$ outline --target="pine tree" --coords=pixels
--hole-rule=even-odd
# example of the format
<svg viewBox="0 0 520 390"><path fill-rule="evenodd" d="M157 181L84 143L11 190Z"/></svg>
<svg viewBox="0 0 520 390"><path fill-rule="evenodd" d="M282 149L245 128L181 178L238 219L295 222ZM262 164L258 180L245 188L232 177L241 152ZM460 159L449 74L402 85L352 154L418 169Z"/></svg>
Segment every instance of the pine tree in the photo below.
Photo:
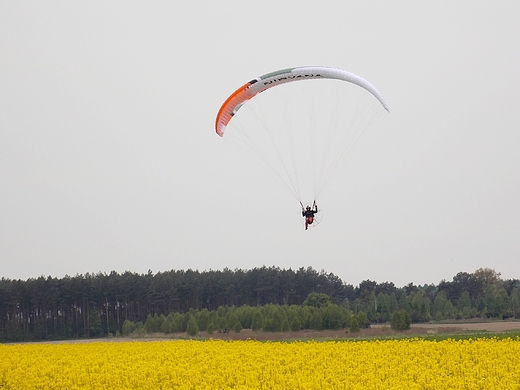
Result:
<svg viewBox="0 0 520 390"><path fill-rule="evenodd" d="M360 327L357 318L354 316L353 316L350 321L350 331L351 333L355 333L360 331Z"/></svg>
<svg viewBox="0 0 520 390"><path fill-rule="evenodd" d="M199 330L196 319L191 315L190 316L187 326L187 332L190 336L194 336L198 334Z"/></svg>

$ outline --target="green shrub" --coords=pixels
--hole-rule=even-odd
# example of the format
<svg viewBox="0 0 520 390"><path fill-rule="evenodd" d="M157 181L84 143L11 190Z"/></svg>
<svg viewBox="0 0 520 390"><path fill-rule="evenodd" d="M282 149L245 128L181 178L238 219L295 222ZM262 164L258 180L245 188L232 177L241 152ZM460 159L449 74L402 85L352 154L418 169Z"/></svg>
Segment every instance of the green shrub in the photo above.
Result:
<svg viewBox="0 0 520 390"><path fill-rule="evenodd" d="M410 329L411 323L411 319L410 315L407 311L403 310L401 310L393 313L391 319L391 328L394 330L401 331Z"/></svg>
<svg viewBox="0 0 520 390"><path fill-rule="evenodd" d="M122 327L122 334L126 336L134 332L136 328L136 324L129 320L125 320Z"/></svg>
<svg viewBox="0 0 520 390"><path fill-rule="evenodd" d="M216 328L213 322L210 322L207 326L207 333L211 335L216 331Z"/></svg>
<svg viewBox="0 0 520 390"><path fill-rule="evenodd" d="M188 321L187 328L187 332L190 336L194 336L198 334L199 330L196 319L191 315L190 314L190 318Z"/></svg>
<svg viewBox="0 0 520 390"><path fill-rule="evenodd" d="M351 333L355 333L360 331L360 328L359 323L356 317L354 316L353 316L350 321L350 331Z"/></svg>
<svg viewBox="0 0 520 390"><path fill-rule="evenodd" d="M298 331L302 329L302 324L300 320L296 315L292 320L290 325L290 329L293 331Z"/></svg>

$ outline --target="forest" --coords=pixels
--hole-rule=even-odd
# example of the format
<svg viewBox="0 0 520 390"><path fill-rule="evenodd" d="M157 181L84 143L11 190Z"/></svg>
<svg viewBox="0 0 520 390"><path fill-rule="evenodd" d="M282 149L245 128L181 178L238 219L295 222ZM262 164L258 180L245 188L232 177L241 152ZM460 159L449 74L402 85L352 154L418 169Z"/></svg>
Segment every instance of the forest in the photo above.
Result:
<svg viewBox="0 0 520 390"><path fill-rule="evenodd" d="M197 330L222 331L249 329L268 331L307 329L336 329L350 326L353 319L362 326L368 326L372 323L388 323L394 313L405 311L413 323L476 318L507 319L520 317L520 279L502 280L499 272L489 268L481 268L472 273L460 272L450 281L442 280L439 284L395 286L392 282L363 281L356 287L345 283L336 275L308 267L296 270L273 267L263 267L247 270L173 270L164 272L140 274L127 271L121 274L115 272L59 277L43 276L26 280L13 280L4 278L0 280L0 342L86 338L113 336L138 331L147 332L160 331L168 333L188 330L189 321Z"/></svg>

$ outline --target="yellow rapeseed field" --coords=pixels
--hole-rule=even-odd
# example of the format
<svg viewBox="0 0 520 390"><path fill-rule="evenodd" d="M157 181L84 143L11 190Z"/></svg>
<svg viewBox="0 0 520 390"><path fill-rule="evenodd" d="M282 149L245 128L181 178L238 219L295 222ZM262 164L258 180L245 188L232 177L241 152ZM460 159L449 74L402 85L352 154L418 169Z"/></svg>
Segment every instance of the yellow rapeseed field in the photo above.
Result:
<svg viewBox="0 0 520 390"><path fill-rule="evenodd" d="M490 339L429 341L418 339L397 340L306 342L206 341L116 342L100 342L69 344L46 344L0 345L0 389L215 389L454 389L520 389L520 338Z"/></svg>

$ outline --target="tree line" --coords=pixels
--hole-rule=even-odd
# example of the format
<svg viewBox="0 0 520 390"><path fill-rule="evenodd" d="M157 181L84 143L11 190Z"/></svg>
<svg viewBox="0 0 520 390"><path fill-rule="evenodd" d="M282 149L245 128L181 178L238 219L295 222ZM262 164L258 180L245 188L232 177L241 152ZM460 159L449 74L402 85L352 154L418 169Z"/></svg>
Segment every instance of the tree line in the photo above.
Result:
<svg viewBox="0 0 520 390"><path fill-rule="evenodd" d="M460 272L450 281L443 280L437 285L416 286L412 283L400 288L389 282L362 281L357 287L345 283L333 273L319 272L310 267L296 270L273 267L262 267L248 270L228 269L212 271L174 270L164 272L140 274L127 271L121 274L116 272L67 276L63 278L43 277L20 280L0 279L0 341L11 341L97 337L124 333L123 324L146 324L150 318L171 318L177 314L189 319L186 314L208 313L226 310L234 311L240 308L280 307L285 311L289 328L291 324L288 308L305 307L310 310L304 303L312 293L329 296L330 304L354 316L363 311L370 323L387 323L394 312L405 310L413 322L480 317L497 318L520 318L520 281L516 279L502 280L499 273L491 269L480 269L472 273ZM251 325L240 318L240 327L247 328ZM220 325L213 323L216 330L220 329ZM348 325L348 320L343 320L343 325ZM265 311L264 319L269 318Z"/></svg>
<svg viewBox="0 0 520 390"><path fill-rule="evenodd" d="M168 315L148 315L145 322L134 322L127 320L123 323L122 335L154 333L187 333L193 336L203 331L212 334L216 332L222 333L239 332L243 329L250 329L254 331L274 332L285 331L298 331L304 329L322 330L329 329L337 330L349 327L355 331L370 326L370 322L364 312L353 314L346 307L332 303L328 295L321 293L311 293L301 305L289 305L269 304L262 306L221 306L216 310L210 311L205 308L201 310L191 309L186 313L173 312Z"/></svg>

